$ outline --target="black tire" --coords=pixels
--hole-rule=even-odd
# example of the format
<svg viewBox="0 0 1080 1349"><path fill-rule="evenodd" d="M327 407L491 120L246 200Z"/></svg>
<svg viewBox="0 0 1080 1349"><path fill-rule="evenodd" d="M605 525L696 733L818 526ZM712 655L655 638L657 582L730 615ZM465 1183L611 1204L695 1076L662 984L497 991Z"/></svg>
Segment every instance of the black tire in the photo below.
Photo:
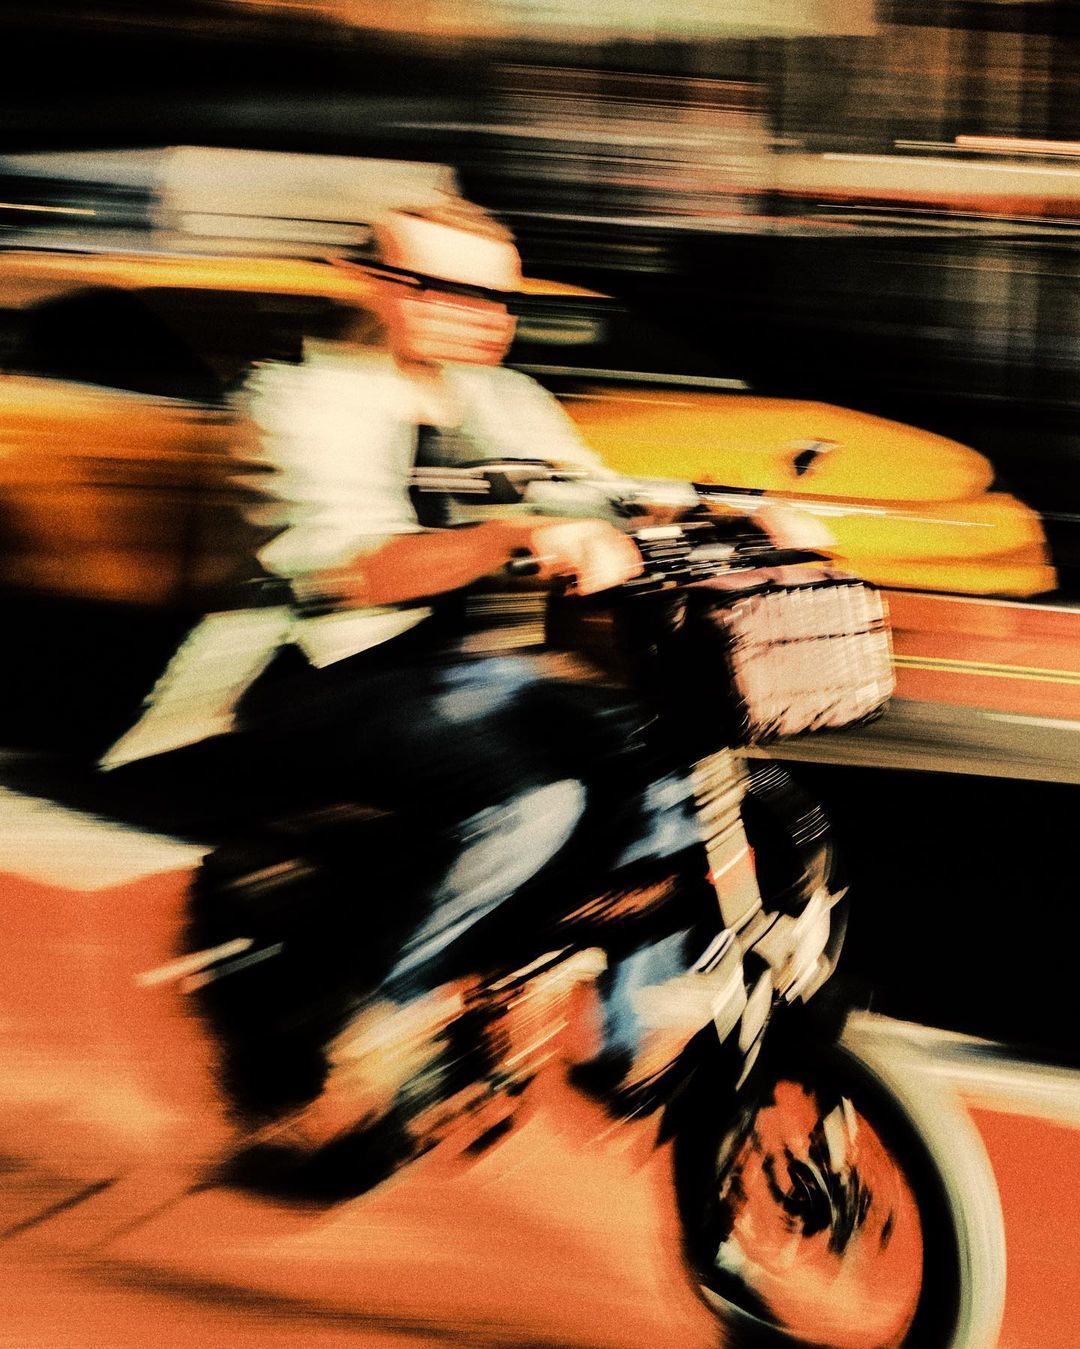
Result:
<svg viewBox="0 0 1080 1349"><path fill-rule="evenodd" d="M760 1065L750 1102L735 1108L707 1084L713 1075L700 1068L674 1139L674 1173L686 1258L703 1297L725 1326L725 1343L743 1349L801 1345L827 1346L859 1344L907 1349L991 1349L996 1344L1004 1292L1004 1238L995 1182L979 1138L959 1106L921 1084L915 1093L874 1057L843 1047L819 1048L803 1042L774 1053ZM870 1312L855 1330L823 1332L816 1313L808 1308L791 1320L781 1307L784 1291L772 1304L753 1287L753 1279L773 1290L798 1283L798 1274L757 1264L743 1234L733 1243L732 1206L747 1205L744 1173L758 1166L758 1187L790 1226L789 1248L822 1251L813 1241L828 1231L830 1255L834 1235L820 1215L810 1222L812 1185L797 1191L799 1161L786 1153L785 1185L774 1191L768 1182L776 1175L762 1159L758 1131L779 1083L795 1084L818 1102L848 1100L863 1130L864 1147L885 1156L895 1175L900 1211L917 1209L916 1228L921 1250L913 1246L912 1297L886 1331L875 1328L874 1313L885 1314L885 1303L867 1301ZM859 1230L854 1250L870 1251L871 1217L852 1219L850 1204L846 1216ZM728 1255L733 1247L738 1258L749 1252L749 1281L731 1271L739 1264ZM884 1252L893 1234L891 1209L877 1243ZM821 1188L818 1195L838 1228L838 1207ZM866 1204L888 1210L888 1184ZM836 1260L847 1259L851 1227L846 1242ZM791 1204L803 1204L803 1214L793 1218ZM862 1200L858 1178L852 1190Z"/></svg>

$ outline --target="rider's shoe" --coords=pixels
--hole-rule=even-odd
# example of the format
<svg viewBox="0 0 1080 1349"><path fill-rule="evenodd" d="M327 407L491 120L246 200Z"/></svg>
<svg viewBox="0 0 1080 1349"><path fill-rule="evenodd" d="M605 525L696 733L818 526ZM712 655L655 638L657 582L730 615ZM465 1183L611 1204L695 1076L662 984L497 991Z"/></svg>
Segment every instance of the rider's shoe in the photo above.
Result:
<svg viewBox="0 0 1080 1349"><path fill-rule="evenodd" d="M214 1177L217 1182L285 1202L309 1206L323 1206L359 1196L390 1177L416 1154L416 1146L404 1125L393 1113L341 1134L321 1147L311 1148L306 1140L292 1138L287 1131L255 1142L233 1154Z"/></svg>

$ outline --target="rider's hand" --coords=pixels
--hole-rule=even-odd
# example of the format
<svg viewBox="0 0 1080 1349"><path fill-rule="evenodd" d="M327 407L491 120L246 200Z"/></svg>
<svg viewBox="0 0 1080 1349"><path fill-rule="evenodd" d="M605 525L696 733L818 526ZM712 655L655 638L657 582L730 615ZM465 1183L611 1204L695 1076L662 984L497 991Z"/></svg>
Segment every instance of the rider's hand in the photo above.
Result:
<svg viewBox="0 0 1080 1349"><path fill-rule="evenodd" d="M608 522L588 519L557 519L541 517L517 517L489 523L505 530L512 553L526 549L537 565L536 575L542 580L569 579L576 594L587 595L615 587L641 573L642 561L639 551L629 538Z"/></svg>
<svg viewBox="0 0 1080 1349"><path fill-rule="evenodd" d="M795 549L831 554L836 548L836 538L819 518L795 506L772 503L759 508L753 516L754 522L766 532L775 547L781 549Z"/></svg>
<svg viewBox="0 0 1080 1349"><path fill-rule="evenodd" d="M774 548L784 550L803 550L831 555L836 551L837 543L835 536L818 516L798 504L778 501L770 501L744 511L730 500L720 500L706 496L703 503L711 515L721 520L737 522L748 519L764 533Z"/></svg>

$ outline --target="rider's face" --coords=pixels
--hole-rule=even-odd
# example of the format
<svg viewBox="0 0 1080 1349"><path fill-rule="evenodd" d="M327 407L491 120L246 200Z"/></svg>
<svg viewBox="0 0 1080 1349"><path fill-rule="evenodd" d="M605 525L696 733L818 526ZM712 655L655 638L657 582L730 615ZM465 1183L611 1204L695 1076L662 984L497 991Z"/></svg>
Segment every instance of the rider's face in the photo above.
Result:
<svg viewBox="0 0 1080 1349"><path fill-rule="evenodd" d="M420 291L399 287L398 291L385 312L389 344L395 356L405 363L432 365L454 362L481 365L498 365L506 355L513 333L513 321L503 303L477 298L456 296L425 289Z"/></svg>
<svg viewBox="0 0 1080 1349"><path fill-rule="evenodd" d="M520 274L518 255L511 244L426 221L407 218L387 229L382 238L383 258L401 274L385 278L381 283L381 309L391 353L402 363L431 366L451 362L497 366L505 356L513 336L514 322L505 303L505 293L519 288Z"/></svg>

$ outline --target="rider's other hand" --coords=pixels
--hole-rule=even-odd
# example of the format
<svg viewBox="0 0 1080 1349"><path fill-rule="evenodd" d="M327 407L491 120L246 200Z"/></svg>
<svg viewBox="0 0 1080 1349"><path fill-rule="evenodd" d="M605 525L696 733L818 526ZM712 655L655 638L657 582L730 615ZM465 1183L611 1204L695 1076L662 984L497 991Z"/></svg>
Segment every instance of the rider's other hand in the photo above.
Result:
<svg viewBox="0 0 1080 1349"><path fill-rule="evenodd" d="M831 554L836 548L836 538L819 518L795 506L769 504L758 509L753 516L754 522L766 532L774 546L781 549L794 549Z"/></svg>
<svg viewBox="0 0 1080 1349"><path fill-rule="evenodd" d="M538 518L524 526L522 542L536 560L539 579L570 578L575 593L583 595L596 593L617 586L641 573L643 566L640 553L632 541L614 526L604 521L584 519L555 520Z"/></svg>

